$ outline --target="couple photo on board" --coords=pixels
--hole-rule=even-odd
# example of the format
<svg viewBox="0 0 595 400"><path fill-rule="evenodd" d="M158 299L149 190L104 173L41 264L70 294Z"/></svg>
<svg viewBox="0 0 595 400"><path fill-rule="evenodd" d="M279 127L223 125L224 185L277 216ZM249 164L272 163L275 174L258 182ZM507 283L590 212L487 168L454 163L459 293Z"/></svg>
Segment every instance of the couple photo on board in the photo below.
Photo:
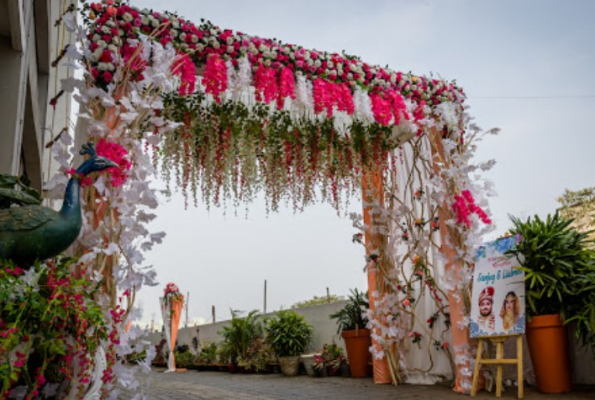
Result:
<svg viewBox="0 0 595 400"><path fill-rule="evenodd" d="M512 236L485 243L478 247L475 257L475 263L472 292L470 319L470 335L474 338L519 334L523 334L525 330L525 295L524 274L519 267L519 260L508 252L521 240L520 236Z"/></svg>
<svg viewBox="0 0 595 400"><path fill-rule="evenodd" d="M483 331L490 332L494 331L496 328L496 316L494 313L494 299L495 289L491 286L487 286L480 292L478 308L479 308L478 325ZM513 291L509 291L506 295L502 304L498 315L501 320L503 332L510 331L516 324L521 316L521 306L518 295Z"/></svg>

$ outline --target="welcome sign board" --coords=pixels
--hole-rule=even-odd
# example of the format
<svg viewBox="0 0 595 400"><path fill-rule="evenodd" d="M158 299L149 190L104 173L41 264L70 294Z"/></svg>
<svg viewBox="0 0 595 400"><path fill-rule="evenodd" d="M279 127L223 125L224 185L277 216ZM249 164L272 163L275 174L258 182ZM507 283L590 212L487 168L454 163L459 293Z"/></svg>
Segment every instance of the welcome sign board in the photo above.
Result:
<svg viewBox="0 0 595 400"><path fill-rule="evenodd" d="M477 249L475 256L475 263L470 320L470 336L474 338L518 334L523 334L525 330L525 293L524 272L518 268L520 264L516 257L505 253L516 245L521 239L521 235L508 237L485 243Z"/></svg>

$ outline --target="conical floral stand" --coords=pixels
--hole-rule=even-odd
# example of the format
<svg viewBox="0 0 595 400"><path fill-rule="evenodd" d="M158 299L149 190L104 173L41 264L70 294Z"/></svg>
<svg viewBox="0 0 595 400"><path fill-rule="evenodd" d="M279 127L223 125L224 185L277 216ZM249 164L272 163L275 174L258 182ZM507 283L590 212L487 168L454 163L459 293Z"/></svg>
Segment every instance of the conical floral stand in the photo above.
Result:
<svg viewBox="0 0 595 400"><path fill-rule="evenodd" d="M168 368L167 372L172 372L176 371L175 358L174 352L178 331L182 310L184 303L184 298L175 285L170 283L166 287L165 292L165 296L160 299L162 315L165 328L166 339L169 350L169 355L167 364Z"/></svg>

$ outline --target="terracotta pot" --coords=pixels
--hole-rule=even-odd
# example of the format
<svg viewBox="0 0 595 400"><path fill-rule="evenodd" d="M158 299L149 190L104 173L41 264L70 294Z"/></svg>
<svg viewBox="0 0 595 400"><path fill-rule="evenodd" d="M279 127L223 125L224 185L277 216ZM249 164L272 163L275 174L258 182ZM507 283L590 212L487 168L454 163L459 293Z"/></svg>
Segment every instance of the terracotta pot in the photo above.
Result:
<svg viewBox="0 0 595 400"><path fill-rule="evenodd" d="M299 355L294 357L279 357L279 362L283 375L288 376L297 376L299 369Z"/></svg>
<svg viewBox="0 0 595 400"><path fill-rule="evenodd" d="M558 314L550 315L534 316L531 321L527 325L527 340L535 374L537 386L538 390L543 393L559 393L572 391L572 382L568 349L568 343L567 330Z"/></svg>
<svg viewBox="0 0 595 400"><path fill-rule="evenodd" d="M367 329L358 329L360 330L343 331L341 335L345 341L345 343L351 376L356 378L368 376L368 363L371 362L371 355L369 349L371 344L370 339L370 331Z"/></svg>

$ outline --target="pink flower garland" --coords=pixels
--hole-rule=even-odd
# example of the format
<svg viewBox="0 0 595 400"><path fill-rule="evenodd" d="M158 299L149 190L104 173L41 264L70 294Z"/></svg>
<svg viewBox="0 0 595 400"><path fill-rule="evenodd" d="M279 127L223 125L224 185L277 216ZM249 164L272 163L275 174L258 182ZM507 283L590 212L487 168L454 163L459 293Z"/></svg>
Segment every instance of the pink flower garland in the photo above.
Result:
<svg viewBox="0 0 595 400"><path fill-rule="evenodd" d="M319 78L313 81L313 87L314 109L316 114L326 110L328 118L333 116L334 107L351 115L353 114L355 108L353 98L349 86L345 83L335 83Z"/></svg>
<svg viewBox="0 0 595 400"><path fill-rule="evenodd" d="M279 81L279 95L277 99L277 108L282 109L284 105L284 102L287 97L294 99L296 98L295 91L295 81L293 73L291 69L285 66L281 71Z"/></svg>
<svg viewBox="0 0 595 400"><path fill-rule="evenodd" d="M469 227L471 226L470 215L474 213L478 215L478 216L482 222L488 225L492 223L491 219L487 215L484 210L475 204L475 201L471 193L467 190L463 190L461 193L461 196L455 194L455 202L453 205L453 209L457 217L457 223L461 224L462 223Z"/></svg>
<svg viewBox="0 0 595 400"><path fill-rule="evenodd" d="M191 94L194 92L196 80L195 69L195 65L187 54L179 54L178 58L174 62L171 68L174 75L180 76L181 80L181 84L179 88L179 94L183 96ZM207 66L209 64L207 61Z"/></svg>
<svg viewBox="0 0 595 400"><path fill-rule="evenodd" d="M202 82L205 87L205 92L213 95L217 103L221 102L220 94L224 92L228 87L227 76L227 67L224 60L218 54L212 54L207 60L203 77Z"/></svg>
<svg viewBox="0 0 595 400"><path fill-rule="evenodd" d="M278 100L280 93L277 81L277 74L274 68L265 67L263 64L260 64L253 77L256 101L263 101L267 104L274 100L281 101ZM285 77L286 81L287 77Z"/></svg>
<svg viewBox="0 0 595 400"><path fill-rule="evenodd" d="M109 141L103 138L101 138L96 145L96 150L97 154L111 160L119 165L119 168L110 168L106 171L111 175L111 183L113 187L118 187L124 184L128 177L127 173L130 169L132 165L128 158L128 151L122 146L114 142Z"/></svg>

